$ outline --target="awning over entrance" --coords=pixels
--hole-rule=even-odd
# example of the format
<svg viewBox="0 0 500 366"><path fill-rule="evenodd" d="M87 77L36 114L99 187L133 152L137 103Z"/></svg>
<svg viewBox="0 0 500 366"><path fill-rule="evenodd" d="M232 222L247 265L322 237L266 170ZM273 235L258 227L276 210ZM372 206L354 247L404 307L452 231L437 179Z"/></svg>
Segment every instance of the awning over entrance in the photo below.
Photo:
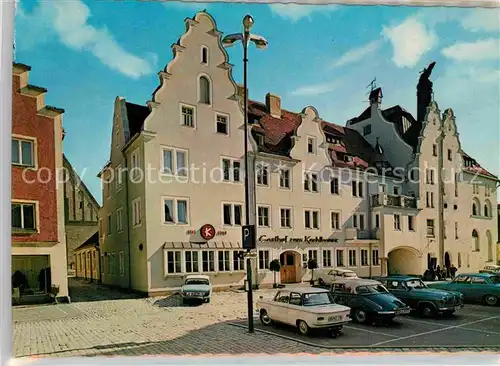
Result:
<svg viewBox="0 0 500 366"><path fill-rule="evenodd" d="M207 242L200 243L194 242L165 242L162 249L180 249L178 250L187 249L239 249L243 250L240 242L216 242L211 241Z"/></svg>

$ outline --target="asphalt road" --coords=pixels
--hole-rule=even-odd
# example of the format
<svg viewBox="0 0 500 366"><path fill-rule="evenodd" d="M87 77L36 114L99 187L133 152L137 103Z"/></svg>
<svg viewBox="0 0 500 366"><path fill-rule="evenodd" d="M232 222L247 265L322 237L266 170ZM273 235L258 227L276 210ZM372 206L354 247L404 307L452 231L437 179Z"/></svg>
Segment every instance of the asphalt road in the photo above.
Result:
<svg viewBox="0 0 500 366"><path fill-rule="evenodd" d="M352 322L344 326L343 334L337 338L333 338L322 332L315 332L306 337L298 335L295 328L284 325L274 326L263 326L259 319L254 319L255 331L264 332L315 346L329 349L342 347L349 348L413 348L417 347L434 348L445 348L462 347L473 348L477 347L486 348L496 348L500 350L500 307L490 307L478 305L466 305L453 316L425 319L412 315L397 317L393 323L377 325L371 325L357 324ZM245 321L230 323L236 326L244 327L248 326Z"/></svg>

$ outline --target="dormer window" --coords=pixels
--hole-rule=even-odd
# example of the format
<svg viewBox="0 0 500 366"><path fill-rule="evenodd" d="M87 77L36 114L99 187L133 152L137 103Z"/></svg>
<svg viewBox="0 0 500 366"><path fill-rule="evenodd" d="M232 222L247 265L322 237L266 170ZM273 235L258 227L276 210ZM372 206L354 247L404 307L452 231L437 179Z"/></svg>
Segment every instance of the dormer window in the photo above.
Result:
<svg viewBox="0 0 500 366"><path fill-rule="evenodd" d="M208 48L204 46L202 46L201 51L201 63L207 65L208 63Z"/></svg>

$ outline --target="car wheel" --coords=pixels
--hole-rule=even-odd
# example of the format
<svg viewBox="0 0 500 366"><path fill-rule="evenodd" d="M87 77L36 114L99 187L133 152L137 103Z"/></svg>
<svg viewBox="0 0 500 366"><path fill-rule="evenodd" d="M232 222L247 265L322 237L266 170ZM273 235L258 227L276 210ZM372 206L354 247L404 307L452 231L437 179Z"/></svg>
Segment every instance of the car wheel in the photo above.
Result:
<svg viewBox="0 0 500 366"><path fill-rule="evenodd" d="M270 325L272 323L272 319L269 316L267 312L268 311L262 310L260 314L260 321L265 325Z"/></svg>
<svg viewBox="0 0 500 366"><path fill-rule="evenodd" d="M495 306L498 302L498 298L494 295L486 295L484 298L485 305L486 304L490 306Z"/></svg>
<svg viewBox="0 0 500 366"><path fill-rule="evenodd" d="M302 320L298 320L297 323L297 325L298 331L300 335L304 336L308 335L309 331L309 327L306 322Z"/></svg>
<svg viewBox="0 0 500 366"><path fill-rule="evenodd" d="M353 318L357 323L363 323L367 322L367 316L366 312L360 309L356 309L354 313Z"/></svg>
<svg viewBox="0 0 500 366"><path fill-rule="evenodd" d="M419 312L422 317L434 317L436 313L435 308L430 304L421 304L419 307Z"/></svg>

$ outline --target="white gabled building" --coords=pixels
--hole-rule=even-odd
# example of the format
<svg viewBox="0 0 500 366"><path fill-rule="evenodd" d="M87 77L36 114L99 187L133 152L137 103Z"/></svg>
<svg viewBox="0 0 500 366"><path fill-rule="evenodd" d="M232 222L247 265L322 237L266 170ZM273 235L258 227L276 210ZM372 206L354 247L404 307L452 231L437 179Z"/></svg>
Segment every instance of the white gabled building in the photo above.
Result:
<svg viewBox="0 0 500 366"><path fill-rule="evenodd" d="M462 272L476 271L488 264L495 264L497 260L494 241L497 236L497 215L494 208L498 178L483 168L462 150L453 112L450 108L442 113L433 98L432 83L429 78L435 63L431 63L422 73L417 88L417 119L398 105L382 110L382 91L379 87L370 94L371 105L359 116L348 121L346 125L362 133L372 146L382 145L385 155L393 166L400 167L405 180L402 190L417 197L419 212L413 225L414 229L406 231L397 229L398 218L389 212L385 215L386 231L382 234L384 250L391 264L390 273L421 273L430 267L439 265L443 268L453 264Z"/></svg>

